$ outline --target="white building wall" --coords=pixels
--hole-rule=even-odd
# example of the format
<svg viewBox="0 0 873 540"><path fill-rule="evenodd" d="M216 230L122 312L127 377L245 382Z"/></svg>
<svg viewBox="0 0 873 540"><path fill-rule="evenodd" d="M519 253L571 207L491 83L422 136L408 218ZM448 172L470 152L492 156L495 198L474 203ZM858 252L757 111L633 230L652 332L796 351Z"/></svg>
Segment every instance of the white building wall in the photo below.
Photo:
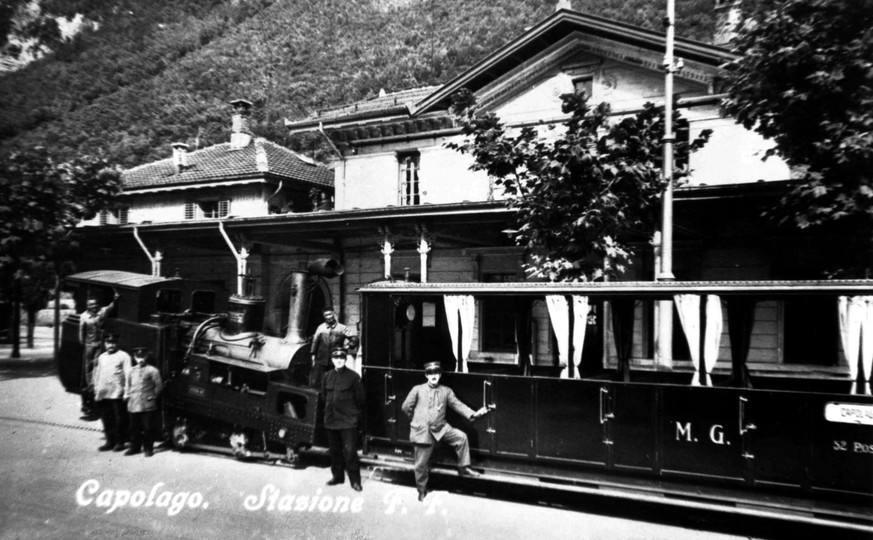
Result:
<svg viewBox="0 0 873 540"><path fill-rule="evenodd" d="M340 179L336 186L336 210L344 210L359 208L373 208L398 205L398 180L399 170L396 154L392 152L383 152L361 156L350 156L346 161L344 169L345 173ZM340 166L339 171L343 171L344 167Z"/></svg>
<svg viewBox="0 0 873 540"><path fill-rule="evenodd" d="M746 129L731 118L712 116L690 122L690 137L693 141L705 129L709 129L713 132L707 145L690 156L689 163L691 170L689 185L719 185L769 181L788 180L790 176L789 167L783 160L775 156L762 161L765 151L774 145L755 132Z"/></svg>
<svg viewBox="0 0 873 540"><path fill-rule="evenodd" d="M220 189L201 189L179 190L138 195L134 194L122 197L119 202L128 208L128 216L127 223L133 224L150 222L155 223L185 221L185 204L189 202L230 200L229 216L240 217L253 217L268 215L268 205L266 199L269 194L265 186L260 184L255 185L231 186ZM99 215L93 219L82 222L81 226L99 225ZM198 207L195 207L195 220L206 219ZM118 224L118 219L110 215L109 224Z"/></svg>
<svg viewBox="0 0 873 540"><path fill-rule="evenodd" d="M441 146L421 149L420 184L423 203L439 204L469 201L486 201L489 197L489 182L487 174L481 171L471 171L469 168L472 163L471 157Z"/></svg>

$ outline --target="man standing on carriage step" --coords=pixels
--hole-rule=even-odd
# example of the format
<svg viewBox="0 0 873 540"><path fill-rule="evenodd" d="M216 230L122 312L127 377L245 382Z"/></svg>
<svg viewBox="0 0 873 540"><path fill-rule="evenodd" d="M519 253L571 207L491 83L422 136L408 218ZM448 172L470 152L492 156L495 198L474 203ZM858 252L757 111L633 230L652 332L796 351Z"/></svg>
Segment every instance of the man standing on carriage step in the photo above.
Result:
<svg viewBox="0 0 873 540"><path fill-rule="evenodd" d="M93 419L100 413L95 409L94 398L93 373L96 359L103 349L103 326L108 313L113 309L120 295L116 291L113 299L107 306L100 308L96 298L88 298L86 310L80 315L79 326L79 342L83 345L82 376L82 408L83 418Z"/></svg>
<svg viewBox="0 0 873 540"><path fill-rule="evenodd" d="M338 348L343 348L346 338L353 335L348 327L337 320L334 308L326 307L323 311L324 322L318 326L313 337L311 348L312 365L309 378L309 386L316 389L321 388L323 374L332 368L331 353Z"/></svg>
<svg viewBox="0 0 873 540"><path fill-rule="evenodd" d="M402 406L404 413L411 419L410 430L410 440L414 445L414 469L419 501L423 501L427 493L428 472L429 464L435 445L440 441L444 441L455 450L458 460L458 472L460 476L475 477L481 475L470 467L470 455L468 437L464 432L449 425L445 418L447 406L467 419L474 420L489 412L486 406L475 412L458 399L451 388L439 384L441 376L441 367L439 362L428 362L424 367L427 383L413 387Z"/></svg>

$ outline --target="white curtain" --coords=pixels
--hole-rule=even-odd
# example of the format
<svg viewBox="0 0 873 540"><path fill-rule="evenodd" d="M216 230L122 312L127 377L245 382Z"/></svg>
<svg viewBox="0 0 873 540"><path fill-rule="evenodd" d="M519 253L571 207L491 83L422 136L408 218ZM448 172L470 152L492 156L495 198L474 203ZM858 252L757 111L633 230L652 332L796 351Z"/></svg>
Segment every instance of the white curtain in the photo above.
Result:
<svg viewBox="0 0 873 540"><path fill-rule="evenodd" d="M546 302L549 315L553 330L557 339L559 354L559 360L562 367L560 375L560 378L568 378L568 374L569 330L569 314L568 303L565 297L560 295L546 295Z"/></svg>
<svg viewBox="0 0 873 540"><path fill-rule="evenodd" d="M864 393L870 395L871 370L873 370L873 296L848 297L840 295L838 302L840 333L844 354L848 363L849 372L852 382L850 393L854 394L858 392L857 383L857 378L859 371L859 356L863 367Z"/></svg>
<svg viewBox="0 0 873 540"><path fill-rule="evenodd" d="M469 295L444 295L444 303L450 335L453 347L453 353L458 361L458 372L468 373L467 363L472 345L475 316L475 302L473 297ZM461 338L461 355L458 359L459 334ZM460 326L458 321L460 316Z"/></svg>
<svg viewBox="0 0 873 540"><path fill-rule="evenodd" d="M692 382L692 386L700 386L699 372L700 368L699 348L700 332L700 296L691 294L681 294L673 296L683 330L687 341L694 371Z"/></svg>
<svg viewBox="0 0 873 540"><path fill-rule="evenodd" d="M589 307L589 300L587 296L572 295L574 319L573 344L573 363L575 367L574 372L574 378L579 379L580 375L579 373L586 332L587 322Z"/></svg>
<svg viewBox="0 0 873 540"><path fill-rule="evenodd" d="M846 358L852 383L850 393L857 394L857 384L859 351L864 312L862 297L855 297L839 296L838 301L840 335L844 353Z"/></svg>
<svg viewBox="0 0 873 540"><path fill-rule="evenodd" d="M862 349L861 353L865 384L864 385L864 393L871 396L871 370L873 370L873 296L865 296L866 303L862 337Z"/></svg>
<svg viewBox="0 0 873 540"><path fill-rule="evenodd" d="M716 295L707 295L706 304L706 326L704 334L704 356L703 360L705 369L706 379L707 386L712 386L711 375L718 358L723 325L722 310L721 299Z"/></svg>
<svg viewBox="0 0 873 540"><path fill-rule="evenodd" d="M712 386L711 373L718 359L723 323L721 301L717 295L707 295L705 307L706 311L706 325L703 336L704 356L701 362L700 353L700 337L701 333L700 308L700 295L682 294L674 297L682 326L688 343L694 371L692 386L700 386L700 376L701 364L705 375L706 386Z"/></svg>

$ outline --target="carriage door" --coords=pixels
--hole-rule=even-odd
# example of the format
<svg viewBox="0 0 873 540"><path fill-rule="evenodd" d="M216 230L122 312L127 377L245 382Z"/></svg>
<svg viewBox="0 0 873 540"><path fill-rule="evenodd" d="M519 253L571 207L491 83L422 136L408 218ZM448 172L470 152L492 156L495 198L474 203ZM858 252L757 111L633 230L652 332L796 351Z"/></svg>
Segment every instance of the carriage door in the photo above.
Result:
<svg viewBox="0 0 873 540"><path fill-rule="evenodd" d="M494 384L492 375L449 372L444 372L441 382L452 389L459 400L475 411L484 405L490 405L494 402L489 401L493 395ZM480 455L489 455L493 454L495 430L492 425L494 414L498 410L492 410L491 413L474 421L464 418L448 410L447 419L451 425L465 432L468 436L471 451Z"/></svg>
<svg viewBox="0 0 873 540"><path fill-rule="evenodd" d="M804 393L796 392L755 391L742 393L738 397L738 427L743 438L744 447L742 456L746 463L750 480L757 484L769 484L780 486L800 487L806 483L806 472L811 460L807 418L807 398Z"/></svg>
<svg viewBox="0 0 873 540"><path fill-rule="evenodd" d="M536 378L533 383L535 387L534 420L536 427L535 451L537 457L589 465L606 466L609 454L613 403L611 383L586 380Z"/></svg>

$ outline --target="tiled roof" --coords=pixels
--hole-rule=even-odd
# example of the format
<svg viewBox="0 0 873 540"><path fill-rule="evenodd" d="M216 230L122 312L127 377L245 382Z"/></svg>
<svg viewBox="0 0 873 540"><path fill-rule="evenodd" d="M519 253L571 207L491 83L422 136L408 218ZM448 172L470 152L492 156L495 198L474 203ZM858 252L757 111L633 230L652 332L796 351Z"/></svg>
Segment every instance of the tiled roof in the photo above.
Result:
<svg viewBox="0 0 873 540"><path fill-rule="evenodd" d="M361 116L390 111L407 112L417 103L421 101L440 88L442 86L427 86L390 93L366 100L356 102L338 107L320 110L306 118L299 121L299 123L310 123L314 121L326 121L349 117Z"/></svg>
<svg viewBox="0 0 873 540"><path fill-rule="evenodd" d="M261 177L268 175L315 185L334 186L334 173L332 169L317 163L288 149L262 138L255 138L247 146L238 149L232 148L230 143L223 143L187 153L187 166L177 175L172 157L128 169L122 173L123 190L132 190L227 180L242 178Z"/></svg>

